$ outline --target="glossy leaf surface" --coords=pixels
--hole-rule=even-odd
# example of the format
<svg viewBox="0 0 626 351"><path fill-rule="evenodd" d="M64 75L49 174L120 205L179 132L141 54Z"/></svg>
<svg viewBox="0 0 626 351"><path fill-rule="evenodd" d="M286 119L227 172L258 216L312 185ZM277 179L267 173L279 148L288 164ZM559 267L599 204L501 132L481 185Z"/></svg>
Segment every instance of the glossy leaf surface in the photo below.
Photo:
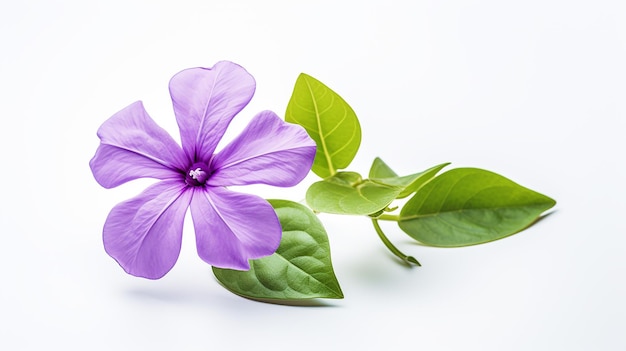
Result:
<svg viewBox="0 0 626 351"><path fill-rule="evenodd" d="M508 179L495 173L475 168L458 168L445 172L424 185L402 208L398 223L401 229L415 239L426 245L448 247L472 245L496 240L518 232L534 222L541 213L554 206L556 202L551 198L519 185Z"/></svg>
<svg viewBox="0 0 626 351"><path fill-rule="evenodd" d="M371 167L369 174L369 179L373 182L402 188L402 191L398 194L397 198L405 198L414 192L425 183L430 180L442 169L450 163L444 163L433 167L425 171L405 176L399 176L383 161L379 158L376 158Z"/></svg>
<svg viewBox="0 0 626 351"><path fill-rule="evenodd" d="M321 223L313 212L301 204L285 200L269 200L276 211L283 229L283 235L280 246L274 254L270 256L250 261L251 270L247 271L241 271L217 268L213 267L213 271L218 280L227 288L236 294L249 298L276 301L302 300L316 298L343 298L343 294L335 275L331 261L329 244L327 235Z"/></svg>
<svg viewBox="0 0 626 351"><path fill-rule="evenodd" d="M317 150L312 170L316 174L322 178L326 178L335 174L337 170L346 168L352 161L361 143L361 130L359 122L353 109L336 93L318 80L302 72L296 81L293 92L287 107L285 118L287 122L298 124L305 128L310 137L316 142Z"/></svg>
<svg viewBox="0 0 626 351"><path fill-rule="evenodd" d="M307 191L306 198L308 205L315 211L338 214L359 215L369 215L380 211L386 208L398 195L404 189L401 187L393 186L362 179L358 173L352 172L340 172L331 177L326 179L312 184Z"/></svg>

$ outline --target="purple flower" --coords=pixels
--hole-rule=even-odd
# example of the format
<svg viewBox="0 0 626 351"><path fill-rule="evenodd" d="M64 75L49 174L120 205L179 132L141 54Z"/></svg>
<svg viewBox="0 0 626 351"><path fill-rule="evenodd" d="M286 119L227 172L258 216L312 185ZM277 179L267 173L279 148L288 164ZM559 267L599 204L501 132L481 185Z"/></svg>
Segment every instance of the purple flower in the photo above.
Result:
<svg viewBox="0 0 626 351"><path fill-rule="evenodd" d="M151 279L161 278L173 267L180 253L183 223L186 211L190 207L195 230L198 255L206 262L216 267L249 270L248 260L271 255L278 247L282 233L280 223L271 205L260 197L231 191L225 187L259 183L284 187L298 184L309 172L315 153L315 143L300 126L286 123L271 111L264 111L256 115L238 137L216 154L215 149L233 117L247 105L255 91L255 79L242 67L231 62L221 61L211 68L193 68L181 71L171 79L169 86L182 143L182 149L171 136L150 118L139 100L112 116L97 130L101 142L90 164L95 179L105 188L112 188L131 180L144 177L160 179L139 195L115 206L107 217L103 230L103 240L106 251L130 274Z"/></svg>

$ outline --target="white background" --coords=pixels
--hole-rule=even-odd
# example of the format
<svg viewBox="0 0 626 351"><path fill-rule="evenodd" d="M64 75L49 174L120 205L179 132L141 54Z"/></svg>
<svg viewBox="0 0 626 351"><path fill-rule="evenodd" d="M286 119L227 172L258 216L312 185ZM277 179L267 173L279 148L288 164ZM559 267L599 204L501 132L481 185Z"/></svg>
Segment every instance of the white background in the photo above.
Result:
<svg viewBox="0 0 626 351"><path fill-rule="evenodd" d="M620 0L460 1L106 1L2 1L0 8L0 179L0 350L199 350L312 349L509 350L626 350L626 281L625 168L623 156L626 108L626 3ZM335 270L345 294L344 300L326 300L311 308L265 304L240 298L222 288L195 252L192 223L187 220L181 257L171 273L157 282L127 276L103 250L100 231L110 208L142 190L151 181L138 181L108 191L99 187L87 166L98 145L96 130L106 118L134 101L142 100L155 121L179 138L166 85L170 77L183 68L212 65L223 58L244 65L257 79L257 93L248 107L235 120L226 138L234 136L257 111L271 109L283 115L297 75L303 71L323 81L346 99L360 116L364 142L350 169L366 174L371 160L378 155L401 174L416 172L442 162L490 169L559 201L551 214L526 231L494 243L459 249L428 248L417 245L391 223L382 223L390 238L404 251L420 259L423 268L406 268L387 252L365 218L320 215L329 234ZM300 201L313 176L294 189L248 187L248 192Z"/></svg>

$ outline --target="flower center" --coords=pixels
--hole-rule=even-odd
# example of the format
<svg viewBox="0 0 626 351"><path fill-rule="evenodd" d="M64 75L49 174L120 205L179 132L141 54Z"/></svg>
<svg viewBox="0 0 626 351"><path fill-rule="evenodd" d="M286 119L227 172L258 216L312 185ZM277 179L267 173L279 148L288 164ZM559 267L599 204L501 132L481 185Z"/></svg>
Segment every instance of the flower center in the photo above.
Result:
<svg viewBox="0 0 626 351"><path fill-rule="evenodd" d="M185 181L187 185L192 186L201 186L205 184L210 175L208 170L208 166L202 162L198 162L193 164L187 173L185 177Z"/></svg>

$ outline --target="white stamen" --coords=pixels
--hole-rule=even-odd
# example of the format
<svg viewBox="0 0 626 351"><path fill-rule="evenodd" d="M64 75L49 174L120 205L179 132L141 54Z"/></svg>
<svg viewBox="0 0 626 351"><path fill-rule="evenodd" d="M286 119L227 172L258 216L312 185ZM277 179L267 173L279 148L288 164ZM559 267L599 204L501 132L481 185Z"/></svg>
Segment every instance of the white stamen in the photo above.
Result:
<svg viewBox="0 0 626 351"><path fill-rule="evenodd" d="M199 177L205 174L205 172L200 168L196 168L195 170L191 170L189 173L189 177L190 175L194 180L198 180L198 176Z"/></svg>

